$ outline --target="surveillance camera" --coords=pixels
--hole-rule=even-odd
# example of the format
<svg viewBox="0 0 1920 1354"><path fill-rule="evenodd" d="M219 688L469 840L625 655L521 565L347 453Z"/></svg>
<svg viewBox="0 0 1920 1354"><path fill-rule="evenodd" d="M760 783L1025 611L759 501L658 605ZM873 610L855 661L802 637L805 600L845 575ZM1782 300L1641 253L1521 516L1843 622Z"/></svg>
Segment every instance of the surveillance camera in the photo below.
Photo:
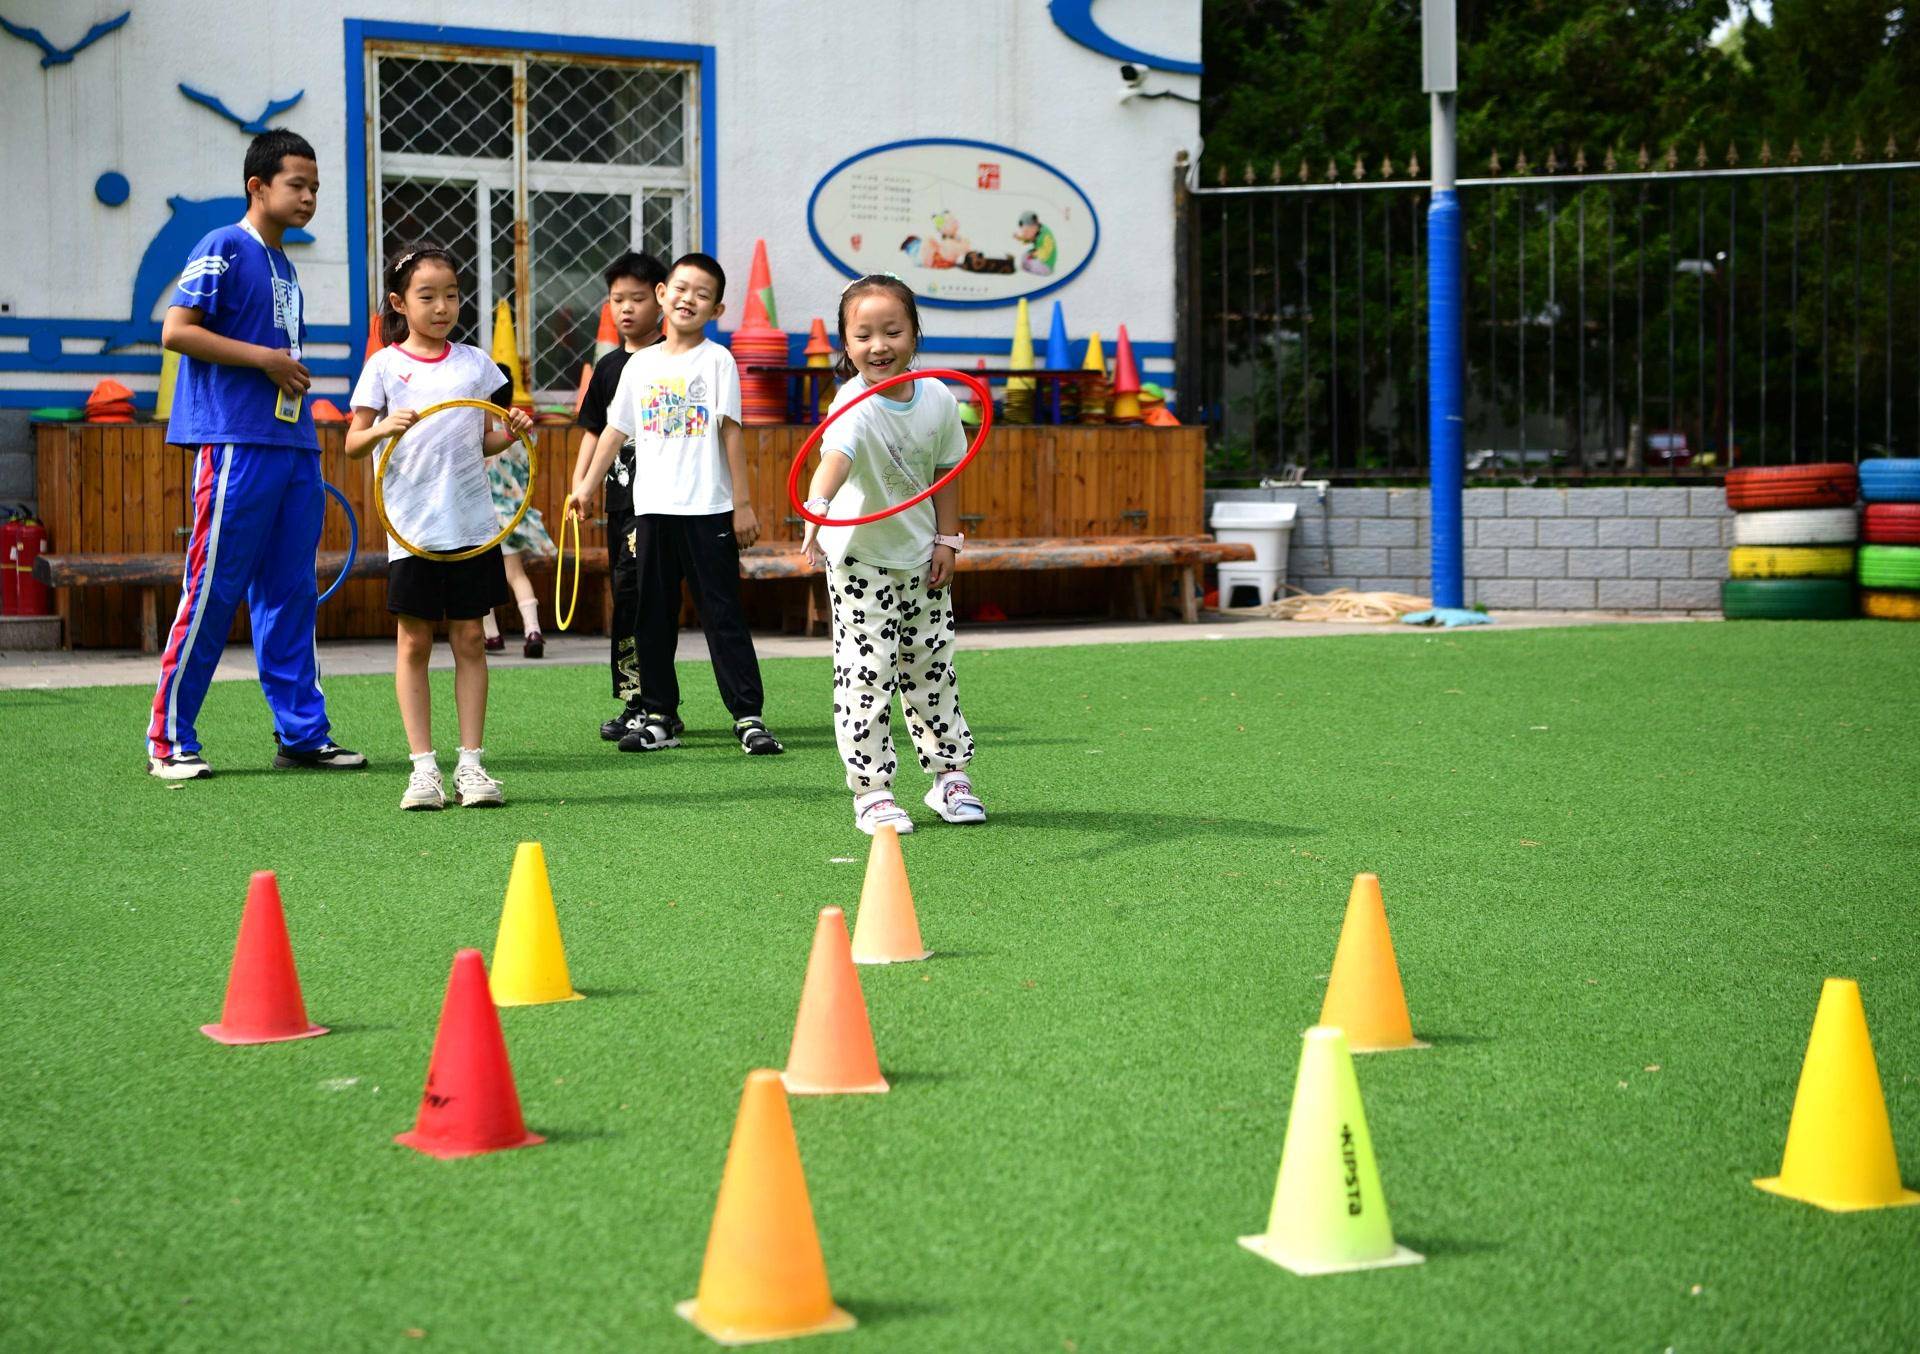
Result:
<svg viewBox="0 0 1920 1354"><path fill-rule="evenodd" d="M1120 77L1125 85L1136 90L1143 85L1149 68L1131 63L1122 63L1119 68Z"/></svg>

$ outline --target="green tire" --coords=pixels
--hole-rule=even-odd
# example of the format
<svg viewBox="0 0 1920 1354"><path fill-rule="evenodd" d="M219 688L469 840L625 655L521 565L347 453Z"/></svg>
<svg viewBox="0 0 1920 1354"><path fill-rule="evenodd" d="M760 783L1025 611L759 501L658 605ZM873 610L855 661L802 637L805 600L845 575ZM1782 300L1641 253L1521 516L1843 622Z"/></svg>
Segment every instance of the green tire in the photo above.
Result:
<svg viewBox="0 0 1920 1354"><path fill-rule="evenodd" d="M1857 577L1862 586L1877 588L1920 589L1920 546L1882 545L1865 545L1858 550Z"/></svg>
<svg viewBox="0 0 1920 1354"><path fill-rule="evenodd" d="M1849 580L1830 578L1793 578L1789 579L1730 579L1722 584L1722 610L1726 619L1846 619L1856 615L1853 583Z"/></svg>

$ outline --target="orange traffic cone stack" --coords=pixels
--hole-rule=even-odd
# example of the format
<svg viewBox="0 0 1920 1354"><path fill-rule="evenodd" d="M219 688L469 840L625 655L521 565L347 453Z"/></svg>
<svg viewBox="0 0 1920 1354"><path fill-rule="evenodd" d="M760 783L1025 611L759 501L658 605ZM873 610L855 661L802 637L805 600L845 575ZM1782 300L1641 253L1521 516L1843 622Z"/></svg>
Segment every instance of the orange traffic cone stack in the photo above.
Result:
<svg viewBox="0 0 1920 1354"><path fill-rule="evenodd" d="M727 1155L696 1296L675 1306L677 1313L720 1344L748 1344L853 1329L856 1320L833 1301L781 1074L764 1068L748 1074Z"/></svg>
<svg viewBox="0 0 1920 1354"><path fill-rule="evenodd" d="M1344 1029L1352 1052L1376 1052L1430 1047L1414 1038L1385 913L1379 878L1373 873L1361 873L1354 879L1319 1024Z"/></svg>
<svg viewBox="0 0 1920 1354"><path fill-rule="evenodd" d="M808 368L830 371L834 364L833 350L822 318L816 316L812 321L804 354ZM836 386L830 374L808 379L812 382L815 418L824 417L832 401Z"/></svg>
<svg viewBox="0 0 1920 1354"><path fill-rule="evenodd" d="M765 240L757 239L741 323L728 342L740 372L742 422L748 424L775 424L787 421L787 381L783 375L749 372L749 366L781 367L789 363L788 337L776 327L770 273Z"/></svg>
<svg viewBox="0 0 1920 1354"><path fill-rule="evenodd" d="M222 1044L235 1045L285 1041L321 1036L329 1031L308 1021L274 872L258 871L252 876L235 947L221 1021L201 1027L203 1033Z"/></svg>
<svg viewBox="0 0 1920 1354"><path fill-rule="evenodd" d="M841 908L829 907L820 911L783 1082L787 1091L796 1094L881 1093L890 1090L881 1070Z"/></svg>
<svg viewBox="0 0 1920 1354"><path fill-rule="evenodd" d="M434 1157L455 1158L539 1144L545 1139L526 1130L499 1019L490 993L484 961L478 949L462 949L454 958L415 1128L396 1136L394 1141Z"/></svg>
<svg viewBox="0 0 1920 1354"><path fill-rule="evenodd" d="M929 957L932 952L923 946L898 834L892 826L883 826L873 835L851 950L856 964L882 964L917 961Z"/></svg>
<svg viewBox="0 0 1920 1354"><path fill-rule="evenodd" d="M132 422L134 413L133 391L117 381L107 377L97 384L86 400L84 418L87 423L104 423L123 424Z"/></svg>

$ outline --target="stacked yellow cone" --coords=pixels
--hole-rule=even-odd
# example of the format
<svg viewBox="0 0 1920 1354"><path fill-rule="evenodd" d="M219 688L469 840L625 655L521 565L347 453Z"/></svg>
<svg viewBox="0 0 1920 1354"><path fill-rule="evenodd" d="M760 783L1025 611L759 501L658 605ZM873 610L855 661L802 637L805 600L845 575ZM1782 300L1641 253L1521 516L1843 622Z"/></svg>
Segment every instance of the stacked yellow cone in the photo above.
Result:
<svg viewBox="0 0 1920 1354"><path fill-rule="evenodd" d="M1306 1030L1269 1223L1265 1233L1240 1238L1241 1246L1295 1273L1305 1276L1421 1263L1424 1257L1395 1243L1346 1036L1340 1029L1321 1026Z"/></svg>
<svg viewBox="0 0 1920 1354"><path fill-rule="evenodd" d="M834 1304L785 1092L778 1072L758 1069L748 1075L727 1156L696 1296L675 1306L677 1313L720 1344L748 1344L852 1329L856 1319Z"/></svg>
<svg viewBox="0 0 1920 1354"><path fill-rule="evenodd" d="M873 836L852 943L852 957L857 964L885 964L923 960L931 955L922 940L898 834L892 826L882 826Z"/></svg>
<svg viewBox="0 0 1920 1354"><path fill-rule="evenodd" d="M1364 873L1355 876L1320 1018L1320 1024L1344 1029L1352 1052L1376 1052L1430 1047L1414 1037L1387 922L1379 880L1376 874Z"/></svg>
<svg viewBox="0 0 1920 1354"><path fill-rule="evenodd" d="M1830 977L1823 986L1792 1112L1780 1174L1753 1181L1758 1188L1832 1211L1843 1212L1920 1204L1920 1194L1902 1187L1893 1137L1857 981Z"/></svg>
<svg viewBox="0 0 1920 1354"><path fill-rule="evenodd" d="M536 842L521 842L517 849L497 934L489 978L491 992L496 1006L515 1006L584 999L572 986L542 846Z"/></svg>
<svg viewBox="0 0 1920 1354"><path fill-rule="evenodd" d="M494 316L491 357L509 373L511 387L510 404L516 408L531 409L532 399L525 382L524 373L515 337L510 303L503 298L497 304Z"/></svg>

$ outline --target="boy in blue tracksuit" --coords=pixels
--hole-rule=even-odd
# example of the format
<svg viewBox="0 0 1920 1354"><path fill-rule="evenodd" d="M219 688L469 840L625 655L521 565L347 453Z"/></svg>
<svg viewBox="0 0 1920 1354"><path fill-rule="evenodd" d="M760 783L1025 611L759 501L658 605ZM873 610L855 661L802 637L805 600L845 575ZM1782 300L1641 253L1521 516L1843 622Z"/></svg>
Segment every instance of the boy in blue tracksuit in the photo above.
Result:
<svg viewBox="0 0 1920 1354"><path fill-rule="evenodd" d="M163 324L163 345L181 356L167 441L195 449L193 518L180 605L167 638L147 735L150 774L171 781L211 776L194 725L241 598L247 600L260 681L275 722L277 767L360 768L366 759L331 742L315 647L315 559L324 508L317 440L305 397L311 376L300 360L305 329L299 280L281 245L285 230L306 225L313 215L319 175L313 148L295 133L277 129L253 138L245 159L248 212L238 224L213 231L198 243L181 273Z"/></svg>

